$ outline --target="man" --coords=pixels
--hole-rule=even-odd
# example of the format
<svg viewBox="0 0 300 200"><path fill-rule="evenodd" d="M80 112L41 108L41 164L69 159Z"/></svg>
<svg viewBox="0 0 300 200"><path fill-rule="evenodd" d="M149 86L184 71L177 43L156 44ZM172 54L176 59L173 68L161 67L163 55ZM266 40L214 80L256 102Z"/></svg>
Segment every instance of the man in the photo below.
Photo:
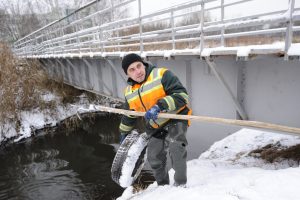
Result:
<svg viewBox="0 0 300 200"><path fill-rule="evenodd" d="M175 171L174 182L174 186L185 186L187 181L186 162L187 153L186 148L187 144L186 134L189 121L179 120L174 120L158 118L159 112L175 113L184 115L191 114L191 110L187 107L188 101L188 97L187 92L177 77L170 71L164 68L157 68L143 61L139 55L135 54L127 54L122 61L122 67L128 78L128 85L125 90L125 109L146 112L144 117L146 120L146 132L150 137L148 145L147 155L148 161L152 169L158 185L164 185L169 184L169 179L168 172L166 168L167 154L167 150L169 150L172 166ZM134 128L137 117L123 115L119 128L121 134L120 141L122 143L128 133Z"/></svg>

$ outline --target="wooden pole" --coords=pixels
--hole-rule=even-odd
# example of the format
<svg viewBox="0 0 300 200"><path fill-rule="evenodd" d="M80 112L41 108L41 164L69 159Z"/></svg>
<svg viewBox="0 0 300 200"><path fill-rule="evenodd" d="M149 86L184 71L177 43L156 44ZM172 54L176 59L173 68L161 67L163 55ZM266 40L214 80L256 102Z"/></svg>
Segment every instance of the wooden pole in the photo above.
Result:
<svg viewBox="0 0 300 200"><path fill-rule="evenodd" d="M177 119L182 120L188 120L205 122L221 124L226 124L244 127L263 129L275 131L291 133L295 134L300 135L300 128L286 126L269 123L256 121L237 120L231 119L219 118L203 116L187 115L170 114L166 113L159 113L158 117L161 118ZM140 112L127 110L108 107L102 106L95 106L95 109L100 111L119 114L137 116L144 116L146 112Z"/></svg>

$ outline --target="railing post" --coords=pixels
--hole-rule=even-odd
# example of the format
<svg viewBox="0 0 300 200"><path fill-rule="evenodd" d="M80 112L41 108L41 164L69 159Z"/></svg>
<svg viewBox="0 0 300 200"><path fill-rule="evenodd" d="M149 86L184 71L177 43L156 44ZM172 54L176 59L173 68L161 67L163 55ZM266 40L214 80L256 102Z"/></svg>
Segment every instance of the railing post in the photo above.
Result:
<svg viewBox="0 0 300 200"><path fill-rule="evenodd" d="M38 38L37 40L38 36L37 34L34 41L34 44L35 42L34 47L35 49L34 54L38 54L37 50L38 44Z"/></svg>
<svg viewBox="0 0 300 200"><path fill-rule="evenodd" d="M176 47L175 44L175 37L174 22L174 12L172 9L171 14L171 19L169 20L171 20L172 34L172 48L174 51Z"/></svg>
<svg viewBox="0 0 300 200"><path fill-rule="evenodd" d="M52 53L54 56L54 52L55 48L53 44L52 45ZM53 36L53 26L51 26L51 33ZM51 40L55 38L55 36L53 37L52 35Z"/></svg>
<svg viewBox="0 0 300 200"><path fill-rule="evenodd" d="M80 44L80 40L78 35L78 33L76 38L77 44L78 46L77 47L80 54L81 51ZM80 31L79 30L79 27L77 26L79 26L77 22L75 26L76 28L76 32ZM78 14L78 12L75 13L76 19L76 20L79 19Z"/></svg>
<svg viewBox="0 0 300 200"><path fill-rule="evenodd" d="M49 41L51 39L50 36L50 32L48 28L46 32L48 32L46 34L47 48L46 50L47 54L50 54L51 48Z"/></svg>
<svg viewBox="0 0 300 200"><path fill-rule="evenodd" d="M101 27L100 29L101 24L100 19L101 18L99 15L98 20L98 25L97 23L98 28L98 32L96 33L97 35L97 39L99 39L100 43L101 53L105 52L104 51L104 45L102 41L103 39L103 33ZM97 10L100 11L101 9L100 4L100 0L97 0Z"/></svg>
<svg viewBox="0 0 300 200"><path fill-rule="evenodd" d="M113 0L110 0L111 4L111 13L110 11L111 18L111 22L115 21L114 20L114 5Z"/></svg>
<svg viewBox="0 0 300 200"><path fill-rule="evenodd" d="M25 50L24 55L27 56L28 52L28 45L25 44L24 49Z"/></svg>
<svg viewBox="0 0 300 200"><path fill-rule="evenodd" d="M97 11L100 11L101 7L100 6L100 0L97 0L97 4L96 2L97 6Z"/></svg>
<svg viewBox="0 0 300 200"><path fill-rule="evenodd" d="M200 51L201 53L204 47L204 35L203 31L204 25L204 2L205 1L201 0L201 14L200 29Z"/></svg>
<svg viewBox="0 0 300 200"><path fill-rule="evenodd" d="M288 58L288 57L287 53L291 45L293 34L293 14L295 2L295 0L289 0L289 2L288 11L287 9L289 20L287 22L287 28L285 40L285 55L284 59L287 60Z"/></svg>
<svg viewBox="0 0 300 200"><path fill-rule="evenodd" d="M44 41L44 37L43 39L44 35L42 30L41 33L41 41L40 45L41 49L40 53L42 53L43 55L44 51L44 46L43 48L44 44L43 45Z"/></svg>
<svg viewBox="0 0 300 200"><path fill-rule="evenodd" d="M139 29L140 43L140 54L142 54L144 49L143 50L143 46L142 31L142 23L141 14L142 16L141 9L141 0L138 0L139 17Z"/></svg>
<svg viewBox="0 0 300 200"><path fill-rule="evenodd" d="M34 54L34 41L35 43L34 39L34 35L32 35L31 44L31 56L35 55Z"/></svg>
<svg viewBox="0 0 300 200"><path fill-rule="evenodd" d="M33 36L35 35L33 35L31 41L31 56L35 55L34 54L34 37Z"/></svg>
<svg viewBox="0 0 300 200"><path fill-rule="evenodd" d="M224 0L221 0L221 22L223 25L224 17ZM222 26L221 33L221 46L224 46L224 26Z"/></svg>
<svg viewBox="0 0 300 200"><path fill-rule="evenodd" d="M103 33L103 29L99 29L100 33L100 37L101 49L101 53L104 53L104 44L103 41L104 43L103 39L104 41Z"/></svg>
<svg viewBox="0 0 300 200"><path fill-rule="evenodd" d="M63 24L60 24L60 30L63 38L64 35ZM64 40L63 44L60 45L64 45L60 48L62 49L62 53L66 52L65 51L65 48L64 47L66 42ZM62 23L62 22L61 21L61 23Z"/></svg>
<svg viewBox="0 0 300 200"><path fill-rule="evenodd" d="M111 16L112 22L115 21L115 12L114 11L115 9L113 1L115 0L111 0L111 8L112 6L111 11ZM118 51L121 51L120 47L120 43L118 39L117 45L118 43ZM116 30L117 37L119 37L119 30Z"/></svg>
<svg viewBox="0 0 300 200"><path fill-rule="evenodd" d="M27 51L26 56L28 56L30 55L31 48L30 50L31 47L30 42L30 37L28 37L28 41L29 40L26 45L27 47L26 50L27 48L26 53ZM27 45L27 44L28 44L29 45Z"/></svg>

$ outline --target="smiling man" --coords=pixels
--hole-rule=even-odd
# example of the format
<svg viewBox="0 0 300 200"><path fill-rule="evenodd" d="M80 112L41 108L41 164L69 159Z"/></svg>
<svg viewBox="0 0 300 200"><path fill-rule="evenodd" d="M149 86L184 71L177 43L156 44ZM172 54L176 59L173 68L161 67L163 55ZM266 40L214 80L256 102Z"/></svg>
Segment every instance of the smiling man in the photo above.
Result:
<svg viewBox="0 0 300 200"><path fill-rule="evenodd" d="M188 97L187 92L177 77L169 70L165 68L158 68L143 61L139 55L135 54L127 54L122 61L122 67L128 78L128 85L125 90L125 109L145 112L146 132L150 137L148 145L147 155L148 161L152 169L158 185L164 185L169 184L169 178L166 166L167 156L167 151L169 150L172 166L175 171L174 180L174 186L185 186L187 181L186 162L187 153L186 148L187 145L186 134L189 123L189 121L158 118L158 113L163 112L186 115L191 113L191 109L188 108ZM123 115L119 128L121 134L120 143L122 142L135 126L138 117Z"/></svg>

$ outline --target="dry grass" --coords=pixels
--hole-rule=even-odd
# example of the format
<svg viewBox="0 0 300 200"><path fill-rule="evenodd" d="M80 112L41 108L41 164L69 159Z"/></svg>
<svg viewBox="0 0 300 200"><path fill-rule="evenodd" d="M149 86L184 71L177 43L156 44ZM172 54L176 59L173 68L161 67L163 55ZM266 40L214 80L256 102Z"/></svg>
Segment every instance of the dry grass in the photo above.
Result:
<svg viewBox="0 0 300 200"><path fill-rule="evenodd" d="M0 43L0 83L1 87L0 92L1 92L0 101L0 123L8 119L18 119L18 113L22 110L27 110L38 107L41 101L40 92L38 92L43 90L45 81L47 78L46 74L39 66L38 62L34 61L26 61L20 60L14 57L8 46Z"/></svg>
<svg viewBox="0 0 300 200"><path fill-rule="evenodd" d="M96 123L96 113L89 113L87 114L81 114L79 119L77 115L76 115L69 117L63 120L59 125L59 129L64 130L64 131L68 136L68 134L73 132L79 129L80 128L82 128L84 122L88 123L88 124L92 125Z"/></svg>
<svg viewBox="0 0 300 200"><path fill-rule="evenodd" d="M142 171L141 173L135 181L133 185L132 184L133 188L133 193L138 193L148 188L148 186L154 182L155 180L155 179L152 174L152 173Z"/></svg>
<svg viewBox="0 0 300 200"><path fill-rule="evenodd" d="M55 94L60 97L63 104L70 103L74 103L76 100L84 91L76 89L75 88L68 85L64 84L62 79L60 79L56 81L50 80L52 79L47 79L45 82L44 86L51 92Z"/></svg>
<svg viewBox="0 0 300 200"><path fill-rule="evenodd" d="M266 146L259 149L253 151L249 153L249 155L261 158L271 163L278 161L285 160L293 160L299 163L300 161L300 144L294 146L288 147L284 147L279 143L275 143L277 144L272 144L266 145Z"/></svg>
<svg viewBox="0 0 300 200"><path fill-rule="evenodd" d="M133 184L133 192L132 190L133 194L135 194L145 190L146 188L147 190L147 186L146 186L142 184Z"/></svg>

